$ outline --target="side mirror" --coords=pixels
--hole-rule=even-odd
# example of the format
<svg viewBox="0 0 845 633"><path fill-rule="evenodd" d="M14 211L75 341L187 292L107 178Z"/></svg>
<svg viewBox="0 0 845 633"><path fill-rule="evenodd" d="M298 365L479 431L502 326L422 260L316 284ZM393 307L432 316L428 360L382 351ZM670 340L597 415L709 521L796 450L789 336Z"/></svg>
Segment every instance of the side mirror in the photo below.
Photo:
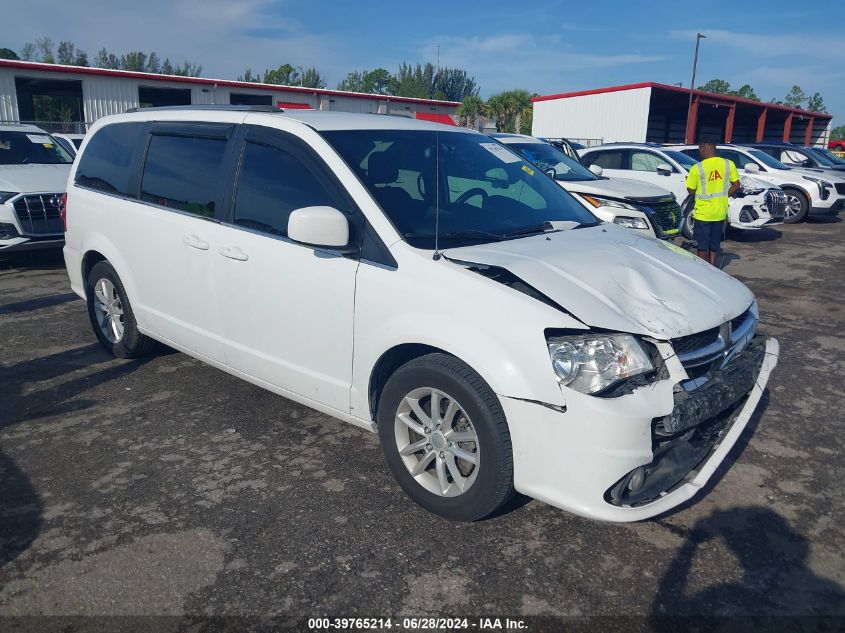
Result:
<svg viewBox="0 0 845 633"><path fill-rule="evenodd" d="M669 164L662 163L656 166L656 171L657 173L664 176L668 176L672 173L672 169Z"/></svg>
<svg viewBox="0 0 845 633"><path fill-rule="evenodd" d="M314 206L296 209L289 215L287 232L289 239L305 245L340 249L347 247L349 240L349 224L345 215L335 208L324 206Z"/></svg>
<svg viewBox="0 0 845 633"><path fill-rule="evenodd" d="M808 158L801 161L801 165L804 167L814 167L813 161Z"/></svg>
<svg viewBox="0 0 845 633"><path fill-rule="evenodd" d="M498 167L496 168L491 168L485 172L485 179L495 188L506 188L511 184L507 172L504 168Z"/></svg>
<svg viewBox="0 0 845 633"><path fill-rule="evenodd" d="M551 167L547 169L546 168L545 172L547 175L553 179L555 179L557 173L555 169L556 168Z"/></svg>
<svg viewBox="0 0 845 633"><path fill-rule="evenodd" d="M758 165L755 163L749 163L744 167L744 171L747 173L759 173L760 169Z"/></svg>
<svg viewBox="0 0 845 633"><path fill-rule="evenodd" d="M600 165L592 164L589 166L589 170L595 175L601 177L603 173L603 169Z"/></svg>

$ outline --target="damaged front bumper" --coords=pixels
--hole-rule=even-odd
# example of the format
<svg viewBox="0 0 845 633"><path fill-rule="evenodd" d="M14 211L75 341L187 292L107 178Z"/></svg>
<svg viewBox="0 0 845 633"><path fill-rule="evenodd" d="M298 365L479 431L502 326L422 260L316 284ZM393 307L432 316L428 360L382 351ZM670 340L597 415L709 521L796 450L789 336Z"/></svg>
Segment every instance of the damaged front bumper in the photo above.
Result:
<svg viewBox="0 0 845 633"><path fill-rule="evenodd" d="M700 491L737 441L757 407L780 352L777 339L762 341L759 337L724 369L713 373L708 382L689 392L675 389L675 380L663 380L620 397L605 399L571 393L565 413L525 401L500 396L509 424L514 452L514 483L517 491L577 514L600 520L621 522L648 519L679 505Z"/></svg>

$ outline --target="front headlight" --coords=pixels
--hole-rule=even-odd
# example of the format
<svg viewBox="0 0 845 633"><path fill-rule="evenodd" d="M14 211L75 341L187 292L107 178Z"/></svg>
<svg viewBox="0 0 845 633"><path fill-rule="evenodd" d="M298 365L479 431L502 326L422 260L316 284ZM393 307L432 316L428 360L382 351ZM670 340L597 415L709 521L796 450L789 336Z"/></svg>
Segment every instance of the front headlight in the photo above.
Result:
<svg viewBox="0 0 845 633"><path fill-rule="evenodd" d="M650 229L644 218L624 216L615 216L612 223L631 229Z"/></svg>
<svg viewBox="0 0 845 633"><path fill-rule="evenodd" d="M829 182L825 180L818 178L804 175L803 178L816 184L820 192L820 193L824 193L824 188L833 188L833 185Z"/></svg>
<svg viewBox="0 0 845 633"><path fill-rule="evenodd" d="M4 203L8 200L18 194L16 192L0 191L0 203Z"/></svg>
<svg viewBox="0 0 845 633"><path fill-rule="evenodd" d="M634 206L624 202L590 194L583 194L582 192L581 196L590 204L596 208L603 206L631 210L639 210Z"/></svg>
<svg viewBox="0 0 845 633"><path fill-rule="evenodd" d="M554 371L560 384L585 394L591 394L599 392L621 380L653 370L653 365L649 357L635 338L628 334L596 335L552 337L547 340L548 349Z"/></svg>

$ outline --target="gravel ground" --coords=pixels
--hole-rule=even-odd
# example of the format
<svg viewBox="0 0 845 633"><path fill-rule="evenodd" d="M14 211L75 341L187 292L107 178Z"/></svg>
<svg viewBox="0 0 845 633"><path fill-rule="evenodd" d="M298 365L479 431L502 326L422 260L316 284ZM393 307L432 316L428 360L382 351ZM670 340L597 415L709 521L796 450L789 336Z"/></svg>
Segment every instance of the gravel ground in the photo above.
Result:
<svg viewBox="0 0 845 633"><path fill-rule="evenodd" d="M843 485L845 332L845 221L816 221L743 235L726 243L725 269L751 286L760 303L763 331L781 340L781 362L745 435L701 497L660 519L615 526L582 519L535 501L523 501L496 518L472 524L451 524L414 506L392 480L381 455L376 436L259 389L174 351L139 361L114 360L102 351L91 331L84 304L71 293L60 255L45 253L0 260L0 615L175 616L154 621L163 628L210 627L206 616L278 616L277 624L308 628L300 619L318 615L371 616L475 616L626 616L625 628L661 616L715 615L776 616L769 624L845 627L845 521ZM2 626L68 629L59 621L3 617ZM590 620L528 620L534 630L556 630L557 624ZM823 619L783 619L779 616L827 616Z"/></svg>

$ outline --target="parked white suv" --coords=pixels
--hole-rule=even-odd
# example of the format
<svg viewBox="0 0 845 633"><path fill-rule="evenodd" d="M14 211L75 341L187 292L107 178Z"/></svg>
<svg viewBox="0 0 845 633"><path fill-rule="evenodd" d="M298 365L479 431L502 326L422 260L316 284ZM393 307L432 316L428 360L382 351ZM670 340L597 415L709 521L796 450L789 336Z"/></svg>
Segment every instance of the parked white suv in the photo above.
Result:
<svg viewBox="0 0 845 633"><path fill-rule="evenodd" d="M426 509L451 519L475 520L503 506L515 490L584 516L611 521L641 520L671 509L699 492L740 436L759 401L778 356L778 341L757 335L758 311L752 293L738 280L669 244L602 222L541 171L505 147L478 132L398 117L314 111L275 112L242 107L160 108L102 118L93 127L68 180L65 259L72 289L86 300L92 325L101 344L117 356L138 357L158 340L243 379L348 422L378 432L388 466L407 493Z"/></svg>
<svg viewBox="0 0 845 633"><path fill-rule="evenodd" d="M689 196L686 185L686 176L697 162L682 152L651 143L615 143L581 150L581 162L591 167L595 165L602 168L603 174L615 177L624 176L645 181L664 187L673 193L681 203L684 217L683 232L686 237L692 238L692 211L694 200ZM787 198L778 188L745 175L741 180L741 188L730 202L727 221L731 227L744 230L752 230L784 219L787 205Z"/></svg>
<svg viewBox="0 0 845 633"><path fill-rule="evenodd" d="M780 187L786 195L788 202L784 222L793 223L801 221L808 215L836 215L845 205L845 195L839 194L836 189L838 183L845 185L845 180L824 174L818 171L788 166L759 149L742 146L725 144L717 146L717 155L733 161L739 172ZM676 146L678 151L688 155L694 160L698 160L699 154L698 146Z"/></svg>
<svg viewBox="0 0 845 633"><path fill-rule="evenodd" d="M570 193L579 194L575 197L602 220L647 233L662 239L673 237L678 234L681 221L681 210L675 197L671 192L652 184L632 179L603 177L599 167L595 172L588 169L556 147L547 142L532 136L517 134L498 133L491 136L519 153L525 158L545 171Z"/></svg>
<svg viewBox="0 0 845 633"><path fill-rule="evenodd" d="M64 192L73 159L71 155L63 148L45 131L32 125L0 125L0 253L62 246L63 240L63 228L60 213L60 200Z"/></svg>

